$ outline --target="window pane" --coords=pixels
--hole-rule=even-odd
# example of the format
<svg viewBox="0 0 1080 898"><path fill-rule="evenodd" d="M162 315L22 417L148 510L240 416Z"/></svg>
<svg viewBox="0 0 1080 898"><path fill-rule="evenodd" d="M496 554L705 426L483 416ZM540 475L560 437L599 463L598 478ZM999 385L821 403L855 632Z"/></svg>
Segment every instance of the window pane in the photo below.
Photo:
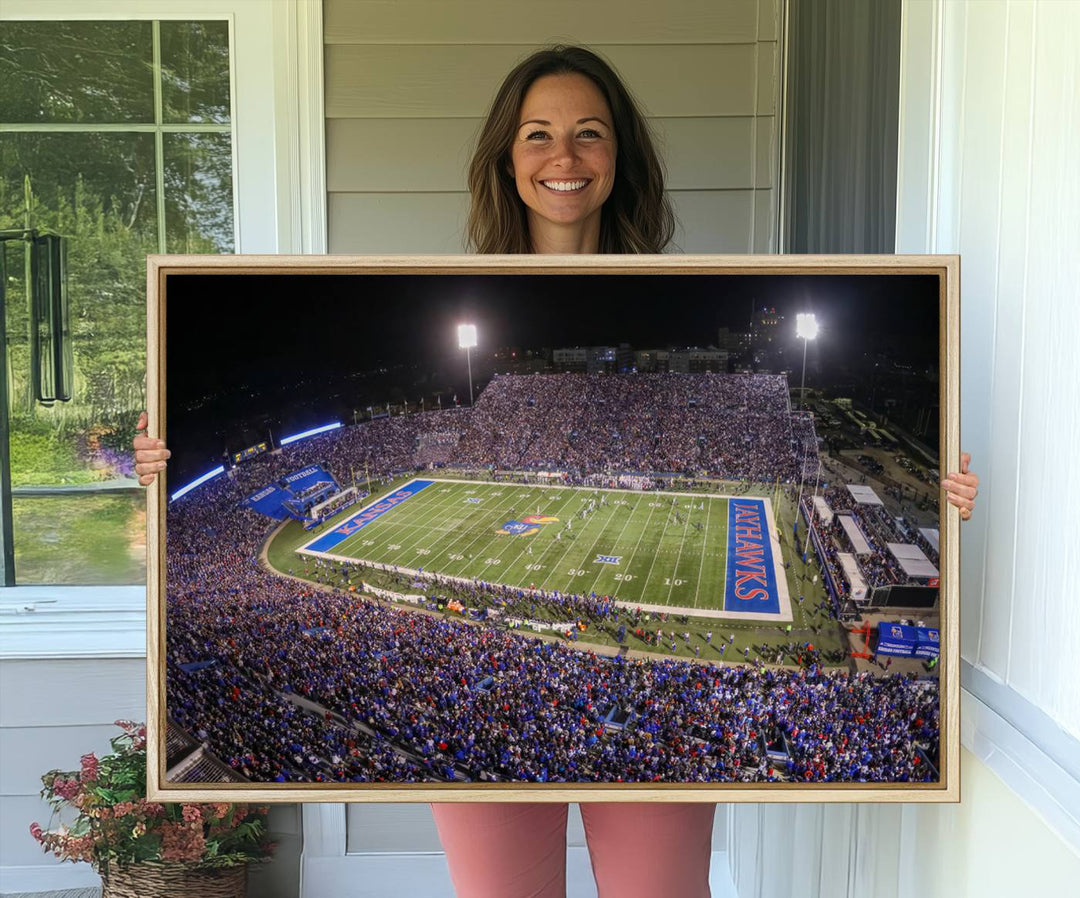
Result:
<svg viewBox="0 0 1080 898"><path fill-rule="evenodd" d="M124 477L116 463L105 463L98 446L121 450L131 437L131 422L145 400L145 255L157 249L153 134L13 134L0 134L0 230L28 226L67 237L68 295L75 375L73 401L46 407L34 401L30 375L27 304L23 242L6 242L7 287L6 315L11 397L10 412L13 438L46 430L52 434L51 457L24 453L13 459L12 484L67 484Z"/></svg>
<svg viewBox="0 0 1080 898"><path fill-rule="evenodd" d="M0 37L0 120L26 126L22 131L0 133L0 229L35 229L67 238L67 279L73 354L73 400L46 406L35 401L30 374L30 320L24 245L19 239L4 243L6 297L0 315L8 343L6 363L10 390L10 415L16 572L19 583L139 583L145 579L145 491L134 487L131 444L137 414L146 404L145 256L159 250L159 220L168 219L169 249L187 252L229 252L234 247L231 134L176 135L115 131L90 133L34 131L40 124L154 124L153 23L141 22L5 22ZM161 29L164 111L172 122L229 124L228 23L163 23ZM164 171L157 171L155 147L159 138L166 155ZM166 181L165 197L157 190L159 176Z"/></svg>
<svg viewBox="0 0 1080 898"><path fill-rule="evenodd" d="M98 585L103 584L129 585L143 583L146 576L145 551L145 490L134 489L120 493L61 495L46 497L13 497L16 572L20 584Z"/></svg>
<svg viewBox="0 0 1080 898"><path fill-rule="evenodd" d="M0 134L0 230L30 226L67 237L68 289L74 365L73 401L47 407L34 401L30 372L24 245L21 241L6 241L5 320L8 350L14 531L17 579L21 583L136 583L144 576L144 563L128 547L141 525L144 496L63 494L54 498L20 497L19 487L87 485L133 478L130 444L136 415L145 403L145 254L157 250L153 134Z"/></svg>
<svg viewBox="0 0 1080 898"><path fill-rule="evenodd" d="M166 237L166 247L168 253L228 253L234 250L231 137L227 134L164 134Z"/></svg>
<svg viewBox="0 0 1080 898"><path fill-rule="evenodd" d="M228 23L224 21L190 22L163 21L160 26L162 78L163 121L167 123L228 123L230 119L230 97Z"/></svg>
<svg viewBox="0 0 1080 898"><path fill-rule="evenodd" d="M19 22L5 21L0 31L0 121L7 123L103 123L154 122L151 22Z"/></svg>

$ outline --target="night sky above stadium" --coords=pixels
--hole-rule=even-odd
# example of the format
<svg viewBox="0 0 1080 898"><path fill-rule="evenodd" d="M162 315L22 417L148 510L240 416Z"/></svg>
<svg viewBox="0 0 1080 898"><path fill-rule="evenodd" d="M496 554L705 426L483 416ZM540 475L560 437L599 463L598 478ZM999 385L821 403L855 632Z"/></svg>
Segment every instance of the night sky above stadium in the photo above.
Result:
<svg viewBox="0 0 1080 898"><path fill-rule="evenodd" d="M914 367L937 362L938 283L936 277L911 275L864 276L624 275L531 275L170 275L167 284L167 420L174 484L219 463L223 452L339 418L379 401L415 402L446 384L468 398L464 354L457 346L457 324L475 323L480 345L473 351L474 375L500 347L539 351L576 346L629 344L635 349L716 346L720 327L745 333L754 314L768 307L784 318L776 337L801 364L802 343L795 336L795 314L814 311L822 330L809 349L809 366L820 379L870 351Z"/></svg>

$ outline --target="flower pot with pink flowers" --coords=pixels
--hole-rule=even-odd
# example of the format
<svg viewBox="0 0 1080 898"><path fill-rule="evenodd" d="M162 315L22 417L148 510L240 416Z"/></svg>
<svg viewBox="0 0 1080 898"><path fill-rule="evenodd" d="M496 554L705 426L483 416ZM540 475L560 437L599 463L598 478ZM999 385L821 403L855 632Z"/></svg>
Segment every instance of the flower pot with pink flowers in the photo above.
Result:
<svg viewBox="0 0 1080 898"><path fill-rule="evenodd" d="M150 894L162 898L244 898L248 865L269 860L274 845L268 840L267 809L229 803L159 803L146 800L146 726L128 721L116 721L123 732L110 741L114 752L99 758L92 754L83 755L79 771L52 770L42 776L42 795L54 812L47 831L35 822L29 830L45 851L64 861L89 862L102 877L104 898L144 898Z"/></svg>

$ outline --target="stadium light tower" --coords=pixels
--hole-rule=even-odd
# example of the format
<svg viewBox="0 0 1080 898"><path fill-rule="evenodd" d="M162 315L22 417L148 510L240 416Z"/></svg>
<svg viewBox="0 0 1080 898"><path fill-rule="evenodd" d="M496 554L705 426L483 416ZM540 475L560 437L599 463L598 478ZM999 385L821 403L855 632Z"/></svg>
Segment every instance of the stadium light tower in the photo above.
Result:
<svg viewBox="0 0 1080 898"><path fill-rule="evenodd" d="M804 348L800 396L800 412L805 407L805 378L807 351L809 342L817 337L819 329L814 313L798 313L796 321L796 337L804 339Z"/></svg>
<svg viewBox="0 0 1080 898"><path fill-rule="evenodd" d="M473 385L471 371L471 348L477 347L477 333L475 325L471 324L462 324L458 326L458 332L459 348L466 349L468 370L470 395L470 408L473 404Z"/></svg>

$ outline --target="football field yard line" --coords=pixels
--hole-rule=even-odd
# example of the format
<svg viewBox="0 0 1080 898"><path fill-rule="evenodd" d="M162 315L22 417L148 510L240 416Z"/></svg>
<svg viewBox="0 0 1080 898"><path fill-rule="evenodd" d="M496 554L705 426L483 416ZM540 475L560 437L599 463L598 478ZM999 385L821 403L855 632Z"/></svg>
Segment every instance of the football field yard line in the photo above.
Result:
<svg viewBox="0 0 1080 898"><path fill-rule="evenodd" d="M651 505L645 522L641 529L628 565L628 568L633 565L634 560L637 556L638 550L645 535L648 530L649 523L655 509ZM637 509L646 496L644 495L639 498L638 503L634 508L633 512L636 514ZM644 596L644 582L641 587L641 591L637 598L639 602Z"/></svg>
<svg viewBox="0 0 1080 898"><path fill-rule="evenodd" d="M555 541L554 537L547 535L543 528L534 537L520 537L525 544L525 548L519 551L517 558L507 566L506 572L508 577L519 562L524 559L531 559L527 564L541 564L547 552ZM564 520L560 515L577 496L573 495L563 503L561 495L553 495L549 502L561 502L559 506L551 512L544 512L549 516L559 518L554 524L561 524ZM539 542L548 544L539 555L529 555L527 551L529 546L535 546ZM522 580L529 580L529 572L526 567L522 572ZM509 537L513 539L518 537Z"/></svg>
<svg viewBox="0 0 1080 898"><path fill-rule="evenodd" d="M731 514L731 499L729 499L724 511L724 517L725 525L723 542L724 552L721 567L720 610L727 610L727 597L726 593L727 577L727 553L730 547L731 535L729 531L730 518Z"/></svg>
<svg viewBox="0 0 1080 898"><path fill-rule="evenodd" d="M585 565L591 563L587 559L594 554L595 549L608 525L614 519L616 506L612 505L612 510L608 518L601 527L589 549L584 555L580 564L575 567L575 571L585 569ZM581 592L582 595L588 595L588 592ZM594 577L594 583L596 578Z"/></svg>
<svg viewBox="0 0 1080 898"><path fill-rule="evenodd" d="M346 509L342 512L344 516L338 521L322 529L316 528L314 535L305 539L305 543L295 550L306 557L324 557L332 554L349 555L350 548L361 543L375 532L374 524L416 497L417 493L370 521L354 533L345 537L333 547L333 552L322 552L307 548L338 528L364 513L367 509L375 507L400 490L405 488L417 478L412 478L404 483L390 489L377 499L362 506L359 510Z"/></svg>
<svg viewBox="0 0 1080 898"><path fill-rule="evenodd" d="M352 554L352 547L361 545L365 539L370 539L375 531L383 529L373 526L378 521L383 521L385 525L391 523L388 519L390 512L403 508L423 493L416 494L359 530L334 547L337 554ZM388 496L407 486L417 478L411 478L410 480L392 489L373 504L377 504ZM338 526L350 518L346 518L334 526ZM327 533L335 527L329 527Z"/></svg>
<svg viewBox="0 0 1080 898"><path fill-rule="evenodd" d="M384 548L401 540L403 544L407 538L401 535L404 530L411 536L411 531L415 529L430 535L432 531L429 525L413 523L414 512L407 509L417 507L406 502L396 508L405 512L405 520L391 519L387 516L378 519L381 525L374 528L374 532L366 534L368 538L373 538L374 542L370 547L362 548L362 536L367 529L360 531L340 546L339 551L344 547L356 550L352 557L359 560L372 553L381 554L383 550L394 553L381 562L393 566L403 561L404 548L397 550L388 550ZM425 508L432 508L439 513L440 520L448 519L464 498L463 491L451 486L452 493L447 497L440 496L432 505L430 496L424 504ZM465 523L474 524L474 519L485 514L484 510L479 505L467 514ZM421 541L419 536L411 545L416 545Z"/></svg>
<svg viewBox="0 0 1080 898"><path fill-rule="evenodd" d="M654 554L652 560L642 591L643 596L647 594L653 571L655 567L656 560L659 554L659 546L663 545L669 524L670 518L670 506L666 506L665 510L667 517L664 523L664 527L660 537L657 551ZM665 503L659 503L663 506Z"/></svg>
<svg viewBox="0 0 1080 898"><path fill-rule="evenodd" d="M516 505L522 500L515 485L509 485L505 492L507 501L488 506L488 511L484 513L484 527L478 529L472 539L462 546L461 541L474 531L470 528L467 532L460 534L446 534L451 537L451 551L464 556L469 556L475 550L477 557L484 557L492 541L490 533L486 528L491 526L491 522L486 519L488 513L493 509L498 511L497 517L505 518L512 514L516 514ZM461 569L454 575L480 579L481 571L475 570L470 556L460 559ZM484 546L476 545L484 539Z"/></svg>
<svg viewBox="0 0 1080 898"><path fill-rule="evenodd" d="M499 546L502 534L489 532L487 540L477 554L490 558L494 557L499 559L499 565L489 565L486 561L481 568L470 575L477 579L486 579L481 575L490 567L503 568L502 561L502 553L508 546ZM520 493L515 491L514 499L515 503L522 502L530 503L534 495L530 492ZM504 518L512 514L516 516L517 512L516 504L509 507L506 512L499 515ZM490 551L493 544L499 547L497 552ZM526 515L521 515L524 517L531 513L526 507ZM514 538L511 534L508 538ZM482 538L483 534L477 538Z"/></svg>
<svg viewBox="0 0 1080 898"><path fill-rule="evenodd" d="M537 588L542 589L546 589L546 581L563 562L567 554L575 548L576 537L572 537L565 540L568 544L557 561L551 566L551 571L541 579ZM564 511L575 499L580 499L579 490L571 488L572 495L570 499L563 507ZM541 561L547 558L548 552L557 548L555 545L556 540L552 539L549 545L541 557ZM574 513L570 512L567 520L572 521ZM561 538L558 542L562 542Z"/></svg>
<svg viewBox="0 0 1080 898"><path fill-rule="evenodd" d="M532 493L521 494L519 485L510 484L507 491L511 504L503 510L504 503L484 506L483 502L476 504L476 513L471 513L466 521L460 525L461 534L443 531L441 538L449 539L449 545L438 553L437 558L451 554L467 555L474 551L483 558L494 540L498 539L500 535L489 536L484 546L478 548L475 544L484 539L487 527L493 524L485 519L491 515L493 507L498 513L497 517L503 518L512 513L516 513L516 506L521 502L533 499ZM443 568L439 572L452 576L479 579L481 571L477 571L470 558L463 557L459 562L451 562L451 569ZM504 484L472 484L482 488L497 489ZM462 545L461 540L480 527L471 541ZM457 495L463 503L468 495L462 490L457 490ZM451 481L455 486L462 481ZM474 517L479 517L484 520L475 521ZM490 565L483 565L485 570Z"/></svg>
<svg viewBox="0 0 1080 898"><path fill-rule="evenodd" d="M422 526L411 523L413 515L409 508L416 508L407 501L394 509L403 511L403 518L392 518L388 515L378 519L384 525L375 527L373 533L366 534L366 538L375 540L370 549L379 549L397 543L400 538L403 549L393 550L394 554L386 563L394 565L401 561L401 556L407 536L400 535L403 530L410 536L409 530ZM452 495L448 497L441 496L433 500L431 496L426 496L423 504L439 513L452 510L455 504ZM346 549L351 550L354 544L361 555L366 554L361 548L367 526L337 548L339 553ZM420 492L415 499L424 494Z"/></svg>
<svg viewBox="0 0 1080 898"><path fill-rule="evenodd" d="M490 551L492 544L498 541L498 534L493 534L488 530L482 530L464 551L473 548L477 542L486 536L487 538L483 545L476 550L478 557L499 557L501 563L501 551L494 554ZM517 491L521 488L513 484L511 497L512 504L508 505L505 511L501 511L499 516L504 518L517 514L517 504L523 501L528 502L531 498L531 494L523 495ZM483 575L485 570L492 566L485 562L479 570L473 570L470 565L468 575L476 579L484 579ZM489 521L488 526L492 526Z"/></svg>
<svg viewBox="0 0 1080 898"><path fill-rule="evenodd" d="M720 499L729 510L731 496L703 496L697 493L618 490L580 486L453 480L418 475L389 490L386 496L420 478L434 483L398 504L327 553L312 553L306 557L354 561L424 577L442 575L466 582L480 580L512 588L552 590L582 595L593 593L614 596L621 605L646 604L726 617L721 591L719 609L710 609L716 580L727 581L726 566L715 576L715 562L726 558L727 545L710 545L726 530L711 521ZM503 521L537 513L559 519L529 535L499 534ZM596 564L592 578L578 577L568 571L587 570L598 552L621 557L618 565ZM682 495L690 501L678 538L672 528ZM696 576L692 601L675 600L675 589ZM704 531L688 533L701 502L707 503ZM597 495L608 498L609 514L603 517ZM583 520L580 514L590 501L598 504ZM666 516L662 527L652 523L657 511ZM670 575L664 585L653 589L652 581ZM696 567L688 545L699 554ZM450 561L447 555L462 554L462 560ZM499 565L488 564L486 558L499 558ZM332 524L311 540L334 529ZM572 532L562 528L578 524ZM643 501L649 509L642 515Z"/></svg>
<svg viewBox="0 0 1080 898"><path fill-rule="evenodd" d="M569 544L562 554L558 561L553 567L552 573L563 564L568 554L576 548L576 537L568 540ZM541 583L540 588L545 589L547 588L545 584L552 574L549 574ZM572 514L569 519L572 523L573 517ZM582 529L584 528L584 524L582 524ZM578 569L576 565L574 570Z"/></svg>
<svg viewBox="0 0 1080 898"><path fill-rule="evenodd" d="M671 604L671 595L675 582L678 578L678 568L682 555L685 544L686 536L689 525L689 513L688 511L686 520L681 524L683 531L678 554L673 569L671 577L669 579L669 584L668 592L665 604ZM676 502L676 517L678 514Z"/></svg>
<svg viewBox="0 0 1080 898"><path fill-rule="evenodd" d="M698 578L695 590L695 594L693 607L697 609L702 580L704 561L709 548L708 536L709 524L713 508L713 503L711 500L707 506L704 542L700 558Z"/></svg>
<svg viewBox="0 0 1080 898"><path fill-rule="evenodd" d="M498 557L501 563L499 566L505 575L505 585L511 585L511 570L524 558L534 557L527 554L528 547L534 544L533 540L544 532L542 527L537 533L530 536L519 536L511 534L500 534L496 532L489 540L485 547L485 553L494 544L498 544L498 553L493 553L493 557ZM521 545L512 561L506 562L503 556L505 552L513 552L514 541L520 541ZM559 496L554 495L543 500L549 505L560 500ZM541 516L557 516L545 510L538 512ZM530 505L536 494L530 493L526 500ZM522 517L537 513L526 508L527 514ZM517 515L517 511L513 510L512 514ZM561 507L555 511L561 511Z"/></svg>
<svg viewBox="0 0 1080 898"><path fill-rule="evenodd" d="M465 556L461 561L461 569L450 575L474 579L481 579L479 571L473 571L471 563L471 551L477 542L484 538L485 532L479 527L479 532L463 548L455 541L451 543L451 547L458 554ZM503 503L496 503L499 512L499 516L504 516L510 514L519 498L515 493L509 496L509 504L505 504L505 511ZM467 494L461 490L462 502L467 501ZM485 550L490 543L490 537L485 544ZM477 555L484 555L483 551L477 550ZM482 501L477 505L482 506Z"/></svg>
<svg viewBox="0 0 1080 898"><path fill-rule="evenodd" d="M591 592L613 596L628 583L632 583L632 576L629 582L626 578L633 560L627 549L622 548L622 540L627 528L635 519L637 508L640 502L639 497L632 507L627 502L626 506L609 503L613 508L616 516L621 513L620 509L625 511L625 521L613 543L607 550L608 554L619 553L620 563L615 565L600 565L597 573L589 588ZM603 585L610 575L611 586ZM625 558L626 564L621 563Z"/></svg>
<svg viewBox="0 0 1080 898"><path fill-rule="evenodd" d="M401 516L387 519L383 529L377 528L375 537L377 541L372 548L380 548L393 544L402 544L403 548L407 541L411 546L412 528L417 526L412 524L414 504L404 503L399 507L402 512ZM426 497L428 501L422 503L425 507L430 508L437 514L449 513L453 506L452 496L448 497L440 495L434 497L430 496ZM394 553L389 563L398 564L402 550L393 550ZM420 537L416 537L418 543Z"/></svg>
<svg viewBox="0 0 1080 898"><path fill-rule="evenodd" d="M636 511L636 504L627 518L614 541L613 545L610 550L613 552L617 549L622 536L630 522L634 516L633 512ZM590 593L595 591L596 585L605 574L604 565L601 564L597 573L589 587ZM613 511L619 507L612 504ZM632 561L632 557L628 562L628 566ZM613 588L612 593L616 592Z"/></svg>
<svg viewBox="0 0 1080 898"><path fill-rule="evenodd" d="M441 546L443 541L447 541L447 545L432 556L417 556L430 558L426 565L431 568L431 562L445 555L454 554L457 548L455 531L460 529L468 533L473 532L473 528L491 514L493 505L496 509L501 503L497 502L485 506L483 496L479 503L468 503L470 493L477 490L465 490L451 485L450 509L458 508L462 503L471 507L463 520L453 525L454 530L448 529L445 525L454 515L443 516L434 528L423 524L409 524L415 527L426 528L427 533ZM503 493L489 487L486 498L500 499ZM414 553L419 548L430 548L430 546L413 546ZM423 565L413 565L419 567Z"/></svg>
<svg viewBox="0 0 1080 898"><path fill-rule="evenodd" d="M657 529L651 524L657 503L654 495L645 495L640 498L633 511L634 516L632 522L638 533L625 573L630 573L633 578L629 583L624 579L620 588L621 600L640 602L645 600L645 586L649 565L659 547L659 538L656 534ZM641 502L645 502L646 512L640 512Z"/></svg>
<svg viewBox="0 0 1080 898"><path fill-rule="evenodd" d="M683 588L697 582L700 557L705 549L702 535L694 526L700 523L697 517L699 513L705 516L709 513L703 508L699 511L697 502L692 500L688 503L686 516L682 523L684 537L680 544L679 554L675 565L668 602L675 602L679 607L684 607L689 603L685 600L686 592ZM677 600L673 598L676 589L680 589L681 599ZM694 552L697 552L698 565L694 564L695 559ZM682 580L681 586L677 583Z"/></svg>

